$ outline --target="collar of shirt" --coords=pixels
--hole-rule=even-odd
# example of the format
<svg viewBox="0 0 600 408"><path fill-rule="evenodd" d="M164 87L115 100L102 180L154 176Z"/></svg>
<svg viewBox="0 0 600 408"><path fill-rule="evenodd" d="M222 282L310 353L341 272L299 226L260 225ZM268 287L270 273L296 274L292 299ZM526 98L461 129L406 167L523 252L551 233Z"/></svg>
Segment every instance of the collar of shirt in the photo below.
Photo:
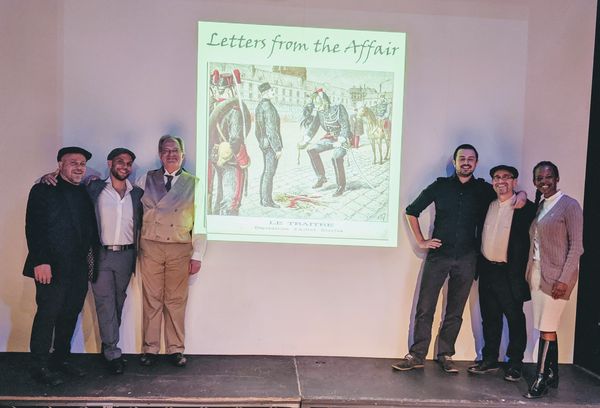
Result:
<svg viewBox="0 0 600 408"><path fill-rule="evenodd" d="M167 176L172 176L171 186L173 186L181 174L183 170L183 168L179 168L179 169L171 173L167 172L166 169L163 168L163 173L164 171L163 178L165 184L165 186L168 181Z"/></svg>
<svg viewBox="0 0 600 408"><path fill-rule="evenodd" d="M456 184L457 183L462 186L469 186L475 183L476 178L475 178L473 174L471 176L467 181L463 183L460 179L456 173L455 173L451 176L451 180L452 178Z"/></svg>
<svg viewBox="0 0 600 408"><path fill-rule="evenodd" d="M183 169L181 168L171 173L170 173L165 169L163 168L164 175L169 175L174 177L178 176L182 173Z"/></svg>
<svg viewBox="0 0 600 408"><path fill-rule="evenodd" d="M512 205L513 202L515 198L516 194L514 192L513 195L508 199L504 201L497 200L500 206L503 207L507 206Z"/></svg>
<svg viewBox="0 0 600 408"><path fill-rule="evenodd" d="M547 198L543 197L543 199L542 203L546 202L549 203L554 202L554 201L559 199L563 194L561 190L558 190L556 193L551 196Z"/></svg>
<svg viewBox="0 0 600 408"><path fill-rule="evenodd" d="M106 185L106 188L118 194L118 193L114 188L112 184L111 179L109 176L105 181ZM126 185L126 189L125 196L130 193L133 189L133 186L127 178L125 181Z"/></svg>

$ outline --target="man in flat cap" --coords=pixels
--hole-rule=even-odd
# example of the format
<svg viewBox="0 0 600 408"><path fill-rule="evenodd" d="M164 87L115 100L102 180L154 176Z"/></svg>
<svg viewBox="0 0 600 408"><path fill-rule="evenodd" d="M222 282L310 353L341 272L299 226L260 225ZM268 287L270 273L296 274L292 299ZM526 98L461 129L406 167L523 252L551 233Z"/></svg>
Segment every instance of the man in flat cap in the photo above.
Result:
<svg viewBox="0 0 600 408"><path fill-rule="evenodd" d="M504 379L508 381L518 381L521 377L522 362L527 343L526 320L523 311L523 303L531 298L528 284L525 279L525 272L528 260L530 242L529 237L529 227L536 213L535 205L528 199L524 207L517 209L512 206L519 173L516 168L506 165L499 165L489 170L493 188L498 198L490 203L482 232L481 254L478 263L477 269L479 277L479 299L483 325L484 345L482 352L483 358L480 363L467 369L470 374L483 374L497 371L500 367L498 361L503 325L503 314L506 318L509 330L509 342L506 354L509 360Z"/></svg>
<svg viewBox="0 0 600 408"><path fill-rule="evenodd" d="M255 113L255 134L261 150L263 154L263 172L261 176L260 189L260 203L262 206L278 208L279 206L274 202L272 197L273 185L273 180L282 150L282 142L280 130L280 117L275 107L272 103L273 91L269 83L266 82L259 85L259 91L261 95L261 99L256 108Z"/></svg>
<svg viewBox="0 0 600 408"><path fill-rule="evenodd" d="M100 242L97 259L97 276L92 286L102 346L102 352L108 364L109 371L113 374L122 374L125 366L118 343L122 312L128 286L136 265L136 258L143 213L141 198L144 192L141 188L132 185L128 179L136 156L128 149L120 147L112 150L107 157L109 176L106 180L95 179L86 187L95 206Z"/></svg>
<svg viewBox="0 0 600 408"><path fill-rule="evenodd" d="M423 190L419 195L405 210L407 222L418 247L428 251L423 267L416 310L412 344L407 355L393 366L394 370L405 371L422 368L431 342L432 325L440 292L446 281L448 290L441 328L437 336L437 361L444 372L454 374L460 372L451 357L455 354L455 343L462 324L462 315L475 277L480 243L480 234L488 206L496 197L493 187L482 179L474 177L474 172L478 163L478 152L472 144L460 144L454 151L453 158L454 174L449 177L440 177ZM433 203L435 210L434 226L430 239L426 238L421 228L419 217ZM514 206L518 208L525 205L527 195L523 192L517 192Z"/></svg>
<svg viewBox="0 0 600 408"><path fill-rule="evenodd" d="M125 366L118 343L122 312L130 279L136 267L136 259L143 214L141 199L143 192L141 188L132 185L128 179L136 156L131 150L121 147L111 150L107 157L109 175L107 179L94 179L85 186L94 205L99 235L99 246L96 252L95 278L92 283L92 288L102 344L102 352L107 362L109 371L113 374L123 374ZM49 173L42 177L41 182L51 185L57 185L56 173Z"/></svg>
<svg viewBox="0 0 600 408"><path fill-rule="evenodd" d="M33 322L30 345L33 359L34 377L40 382L54 386L61 384L63 380L60 373L76 376L86 375L84 371L69 361L70 345L79 313L82 309L87 291L90 265L88 259L97 243L98 236L93 205L87 192L80 183L86 172L86 164L92 154L79 147L66 147L59 150L57 157L59 171L56 188L40 183L33 186L28 197L25 229L29 253L22 274L35 279L37 310Z"/></svg>

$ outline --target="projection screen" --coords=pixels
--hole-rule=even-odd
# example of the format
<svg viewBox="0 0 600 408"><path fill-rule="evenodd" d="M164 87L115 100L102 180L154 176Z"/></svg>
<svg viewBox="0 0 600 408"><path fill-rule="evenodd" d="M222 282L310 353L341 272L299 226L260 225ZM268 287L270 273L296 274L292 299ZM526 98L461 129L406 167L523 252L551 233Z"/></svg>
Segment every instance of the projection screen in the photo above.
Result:
<svg viewBox="0 0 600 408"><path fill-rule="evenodd" d="M197 126L197 174L200 180L196 199L196 232L206 234L208 240L375 246L397 246L398 213L406 33L398 33L204 22L198 22Z"/></svg>

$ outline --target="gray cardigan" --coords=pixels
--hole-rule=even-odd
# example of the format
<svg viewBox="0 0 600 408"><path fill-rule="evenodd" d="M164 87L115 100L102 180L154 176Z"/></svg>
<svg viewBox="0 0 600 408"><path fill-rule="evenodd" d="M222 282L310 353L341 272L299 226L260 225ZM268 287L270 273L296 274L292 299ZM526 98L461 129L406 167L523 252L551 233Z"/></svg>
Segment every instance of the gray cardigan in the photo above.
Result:
<svg viewBox="0 0 600 408"><path fill-rule="evenodd" d="M531 284L531 274L533 259L533 241L536 228L538 232L541 272L542 277L540 287L543 292L551 295L553 284L557 281L564 283L569 287L562 299L568 299L577 281L579 268L579 259L583 252L582 238L583 228L583 213L578 201L564 194L559 200L541 220L535 218L530 227L530 234L531 246L526 275L527 281Z"/></svg>

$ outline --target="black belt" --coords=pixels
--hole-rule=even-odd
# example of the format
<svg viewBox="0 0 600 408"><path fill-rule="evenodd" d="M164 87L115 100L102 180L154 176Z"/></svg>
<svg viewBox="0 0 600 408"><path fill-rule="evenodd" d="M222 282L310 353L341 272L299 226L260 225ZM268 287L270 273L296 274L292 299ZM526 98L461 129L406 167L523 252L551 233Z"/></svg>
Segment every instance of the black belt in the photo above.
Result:
<svg viewBox="0 0 600 408"><path fill-rule="evenodd" d="M491 261L484 257L485 261L493 265L502 266L507 265L507 262L503 262Z"/></svg>
<svg viewBox="0 0 600 408"><path fill-rule="evenodd" d="M104 245L102 246L104 249L109 251L118 252L127 250L132 249L134 248L134 244L129 244L125 245Z"/></svg>

